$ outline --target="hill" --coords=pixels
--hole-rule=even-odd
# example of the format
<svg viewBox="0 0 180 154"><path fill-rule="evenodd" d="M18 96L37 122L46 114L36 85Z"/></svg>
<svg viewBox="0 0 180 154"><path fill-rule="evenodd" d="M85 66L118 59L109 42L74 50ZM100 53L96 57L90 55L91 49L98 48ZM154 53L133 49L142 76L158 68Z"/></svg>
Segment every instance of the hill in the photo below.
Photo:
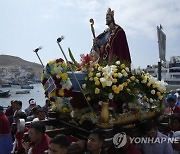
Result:
<svg viewBox="0 0 180 154"><path fill-rule="evenodd" d="M23 73L27 75L29 75L40 78L43 68L42 65L35 63L27 61L15 56L5 55L0 55L0 76L2 77L6 77L7 79L7 75L11 76L12 78L16 76L18 76L18 74L21 74L21 77Z"/></svg>

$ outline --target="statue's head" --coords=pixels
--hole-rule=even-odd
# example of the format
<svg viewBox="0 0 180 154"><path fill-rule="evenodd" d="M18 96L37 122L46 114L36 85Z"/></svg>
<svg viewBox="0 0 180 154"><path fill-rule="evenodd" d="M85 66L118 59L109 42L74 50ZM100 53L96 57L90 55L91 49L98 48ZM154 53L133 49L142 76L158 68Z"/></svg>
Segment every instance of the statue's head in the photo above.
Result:
<svg viewBox="0 0 180 154"><path fill-rule="evenodd" d="M114 16L114 10L111 10L111 8L108 8L106 15L106 25L108 25L112 23L112 21L115 25Z"/></svg>

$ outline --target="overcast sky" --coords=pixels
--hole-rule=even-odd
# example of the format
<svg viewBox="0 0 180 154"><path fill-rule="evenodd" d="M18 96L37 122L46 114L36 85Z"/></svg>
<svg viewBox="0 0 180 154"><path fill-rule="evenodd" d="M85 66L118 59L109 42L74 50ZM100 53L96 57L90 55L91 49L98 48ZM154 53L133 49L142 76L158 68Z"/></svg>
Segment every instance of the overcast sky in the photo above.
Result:
<svg viewBox="0 0 180 154"><path fill-rule="evenodd" d="M94 24L96 35L102 32L107 27L105 24L105 15L108 8L109 7L115 11L115 22L124 28L126 33L130 50L133 68L139 67L144 68L149 64L157 64L159 60L159 55L157 39L157 32L156 28L161 24L166 35L167 42L166 51L166 59L169 60L171 56L180 56L180 0L114 0L37 0L0 0L0 17L1 21L0 32L0 54L6 54L20 57L28 61L40 63L36 55L33 50L39 46L43 46L43 49L39 51L39 55L45 65L49 61L63 56L56 42L57 38L64 34L65 38L61 43L63 49L66 53L69 46L78 62L80 59L80 54L84 54L89 53L92 45L92 32L91 34L89 19L93 18L95 22Z"/></svg>

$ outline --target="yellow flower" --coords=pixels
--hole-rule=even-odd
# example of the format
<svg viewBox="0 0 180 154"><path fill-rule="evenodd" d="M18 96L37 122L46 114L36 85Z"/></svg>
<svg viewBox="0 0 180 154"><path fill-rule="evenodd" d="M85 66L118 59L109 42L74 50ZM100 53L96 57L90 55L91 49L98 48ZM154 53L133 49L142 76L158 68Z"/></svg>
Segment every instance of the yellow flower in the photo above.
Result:
<svg viewBox="0 0 180 154"><path fill-rule="evenodd" d="M112 90L116 89L117 87L118 86L114 85L112 86Z"/></svg>
<svg viewBox="0 0 180 154"><path fill-rule="evenodd" d="M102 87L105 88L106 87L106 83L104 82L102 82Z"/></svg>
<svg viewBox="0 0 180 154"><path fill-rule="evenodd" d="M61 66L64 68L67 68L67 66L65 62L62 62Z"/></svg>
<svg viewBox="0 0 180 154"><path fill-rule="evenodd" d="M50 93L50 97L54 97L56 95L55 92L56 91L54 91Z"/></svg>
<svg viewBox="0 0 180 154"><path fill-rule="evenodd" d="M125 64L121 64L120 66L122 70L123 69L126 67Z"/></svg>
<svg viewBox="0 0 180 154"><path fill-rule="evenodd" d="M128 85L127 82L124 82L123 85L125 87Z"/></svg>
<svg viewBox="0 0 180 154"><path fill-rule="evenodd" d="M117 79L113 79L112 81L113 83L117 83Z"/></svg>
<svg viewBox="0 0 180 154"><path fill-rule="evenodd" d="M150 87L151 85L150 81L149 83L148 81L147 86Z"/></svg>
<svg viewBox="0 0 180 154"><path fill-rule="evenodd" d="M132 91L128 88L127 87L127 92L130 93Z"/></svg>
<svg viewBox="0 0 180 154"><path fill-rule="evenodd" d="M54 62L55 61L50 61L48 62L49 66L53 64Z"/></svg>
<svg viewBox="0 0 180 154"><path fill-rule="evenodd" d="M132 81L129 79L127 79L127 83L130 83Z"/></svg>
<svg viewBox="0 0 180 154"><path fill-rule="evenodd" d="M95 85L99 86L100 84L101 83L97 80L96 82L95 80Z"/></svg>
<svg viewBox="0 0 180 154"><path fill-rule="evenodd" d="M62 80L67 80L68 76L66 73L61 73L61 76Z"/></svg>
<svg viewBox="0 0 180 154"><path fill-rule="evenodd" d="M88 77L85 77L85 81L89 80L88 79Z"/></svg>
<svg viewBox="0 0 180 154"><path fill-rule="evenodd" d="M95 64L94 68L95 66L96 70L99 66L99 64Z"/></svg>
<svg viewBox="0 0 180 154"><path fill-rule="evenodd" d="M119 88L115 88L114 90L113 88L114 93L119 94Z"/></svg>
<svg viewBox="0 0 180 154"><path fill-rule="evenodd" d="M99 81L99 78L98 77L94 77L94 81Z"/></svg>
<svg viewBox="0 0 180 154"><path fill-rule="evenodd" d="M115 77L118 77L118 75L119 74L115 73L114 72L113 77L117 78Z"/></svg>
<svg viewBox="0 0 180 154"><path fill-rule="evenodd" d="M93 73L91 72L87 75L90 77L94 76L93 75Z"/></svg>
<svg viewBox="0 0 180 154"><path fill-rule="evenodd" d="M161 93L159 92L155 93L158 95L156 96L161 96Z"/></svg>
<svg viewBox="0 0 180 154"><path fill-rule="evenodd" d="M51 71L51 74L55 74L55 70L53 68Z"/></svg>
<svg viewBox="0 0 180 154"><path fill-rule="evenodd" d="M135 76L131 76L130 79L133 81L136 79Z"/></svg>
<svg viewBox="0 0 180 154"><path fill-rule="evenodd" d="M64 96L64 90L61 88L58 93L60 96Z"/></svg>
<svg viewBox="0 0 180 154"><path fill-rule="evenodd" d="M145 94L143 97L143 100L147 100L147 96Z"/></svg>
<svg viewBox="0 0 180 154"><path fill-rule="evenodd" d="M158 87L157 86L157 84L155 83L151 86L154 88Z"/></svg>
<svg viewBox="0 0 180 154"><path fill-rule="evenodd" d="M123 85L119 85L118 87L119 91L122 91L124 87Z"/></svg>
<svg viewBox="0 0 180 154"><path fill-rule="evenodd" d="M99 94L100 93L100 89L99 88L95 88L95 94Z"/></svg>
<svg viewBox="0 0 180 154"><path fill-rule="evenodd" d="M63 112L67 113L65 112L69 112L69 109L67 107L63 107L62 111L63 109Z"/></svg>
<svg viewBox="0 0 180 154"><path fill-rule="evenodd" d="M121 70L122 75L123 74L127 72L123 69L124 70Z"/></svg>
<svg viewBox="0 0 180 154"><path fill-rule="evenodd" d="M57 63L54 63L54 67L57 67Z"/></svg>

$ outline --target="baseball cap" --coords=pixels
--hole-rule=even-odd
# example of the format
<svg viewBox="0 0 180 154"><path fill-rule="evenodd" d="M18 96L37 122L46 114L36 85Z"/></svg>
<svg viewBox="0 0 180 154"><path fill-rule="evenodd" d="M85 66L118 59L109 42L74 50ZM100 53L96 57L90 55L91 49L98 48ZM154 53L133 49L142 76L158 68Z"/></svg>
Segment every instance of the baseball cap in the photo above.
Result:
<svg viewBox="0 0 180 154"><path fill-rule="evenodd" d="M36 101L34 99L30 99L29 102L30 105L36 105Z"/></svg>

